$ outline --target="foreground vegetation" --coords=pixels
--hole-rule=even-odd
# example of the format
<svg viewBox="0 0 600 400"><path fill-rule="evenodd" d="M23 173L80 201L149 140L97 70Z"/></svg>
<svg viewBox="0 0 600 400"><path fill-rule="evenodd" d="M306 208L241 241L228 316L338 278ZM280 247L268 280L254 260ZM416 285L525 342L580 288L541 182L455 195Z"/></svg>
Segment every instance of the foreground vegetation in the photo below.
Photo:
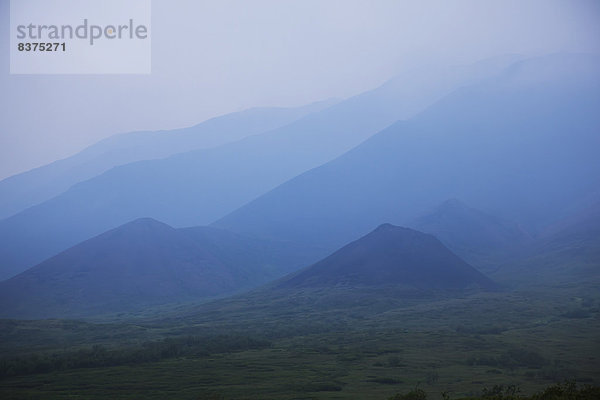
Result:
<svg viewBox="0 0 600 400"><path fill-rule="evenodd" d="M563 384L558 384L552 385L539 392L529 396L520 394L519 388L515 386L509 386L497 385L490 389L484 388L481 395L469 397L463 399L476 400L595 400L600 398L600 387L595 387L588 385L580 387L574 381L568 381ZM387 400L428 400L427 393L421 389L415 389L405 394L396 394ZM445 400L449 400L450 396L446 391L440 395Z"/></svg>
<svg viewBox="0 0 600 400"><path fill-rule="evenodd" d="M222 336L173 338L152 342L147 342L135 347L123 347L116 349L108 349L101 345L95 345L88 349L84 348L74 351L69 351L37 354L21 357L0 360L0 377L7 377L84 368L109 367L123 365L135 365L154 362L166 359L185 357L199 358L209 356L213 353L221 353L268 347L270 343L265 340L260 340L242 336Z"/></svg>
<svg viewBox="0 0 600 400"><path fill-rule="evenodd" d="M416 389L429 399L457 398L516 399L587 399L588 393L597 394L597 390L583 385L600 385L600 296L594 283L517 292L477 293L462 297L400 298L384 290L354 289L351 295L344 291L305 291L289 296L254 294L193 307L176 308L158 318L150 314L121 316L124 320L98 323L70 321L3 321L0 325L0 398L5 399L253 399L412 399ZM577 396L550 397L558 388L552 385L566 379L578 381ZM519 387L521 391L512 393L495 388Z"/></svg>

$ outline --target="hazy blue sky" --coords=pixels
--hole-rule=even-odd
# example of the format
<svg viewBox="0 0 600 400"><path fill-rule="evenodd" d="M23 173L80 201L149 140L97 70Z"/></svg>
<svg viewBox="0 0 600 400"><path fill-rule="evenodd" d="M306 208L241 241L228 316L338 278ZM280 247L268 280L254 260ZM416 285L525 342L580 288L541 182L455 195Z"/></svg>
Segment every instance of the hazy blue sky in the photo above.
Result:
<svg viewBox="0 0 600 400"><path fill-rule="evenodd" d="M0 179L69 155L102 138L116 133L144 129L166 129L191 125L213 116L254 106L294 106L330 97L346 97L375 86L402 70L424 64L462 64L505 53L536 55L554 52L598 52L600 39L600 1L511 0L491 1L471 0L449 1L394 1L304 0L292 1L154 0L152 4L152 75L9 75L9 0L0 0L0 49L2 60L0 76Z"/></svg>

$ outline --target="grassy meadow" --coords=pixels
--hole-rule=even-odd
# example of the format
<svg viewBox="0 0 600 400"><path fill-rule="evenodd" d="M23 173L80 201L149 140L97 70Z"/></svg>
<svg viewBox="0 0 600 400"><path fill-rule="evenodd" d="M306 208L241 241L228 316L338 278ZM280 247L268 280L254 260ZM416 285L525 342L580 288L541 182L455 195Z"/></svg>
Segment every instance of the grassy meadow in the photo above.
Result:
<svg viewBox="0 0 600 400"><path fill-rule="evenodd" d="M346 290L302 291L291 296L261 291L195 306L183 305L157 315L147 314L118 316L111 321L2 321L0 332L2 354L0 396L4 399L298 399L386 399L396 394L421 389L431 398L476 396L497 385L516 385L522 394L533 394L554 383L570 380L592 385L600 385L600 294L592 283L491 293L474 293L457 298L441 295L427 299L395 297L393 291L355 288L350 297Z"/></svg>

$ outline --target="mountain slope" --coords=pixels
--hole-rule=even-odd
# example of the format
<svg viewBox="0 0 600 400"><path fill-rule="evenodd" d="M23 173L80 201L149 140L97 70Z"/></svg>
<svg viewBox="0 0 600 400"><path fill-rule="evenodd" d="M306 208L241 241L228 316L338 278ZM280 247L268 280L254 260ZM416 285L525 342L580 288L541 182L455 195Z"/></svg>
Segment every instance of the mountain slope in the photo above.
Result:
<svg viewBox="0 0 600 400"><path fill-rule="evenodd" d="M437 239L433 236L410 229L384 224L367 235L343 247L331 255L280 283L278 288L324 287L341 285L348 286L399 286L408 288L454 290L470 287L493 288L494 283L450 251Z"/></svg>
<svg viewBox="0 0 600 400"><path fill-rule="evenodd" d="M589 284L593 282L600 283L600 202L580 210L573 214L561 220L546 232L535 242L524 256L519 259L504 265L492 274L496 279L515 285L523 286L542 285L564 285L576 282Z"/></svg>
<svg viewBox="0 0 600 400"><path fill-rule="evenodd" d="M115 135L101 141L72 156L32 170L5 179L0 182L0 220L8 217L29 207L47 200L65 191L74 184L89 179L102 173L113 167L136 161L162 158L178 153L201 148L210 148L284 126L306 115L331 106L336 101L330 100L295 108L255 108L210 119L192 127L167 131L135 132Z"/></svg>
<svg viewBox="0 0 600 400"><path fill-rule="evenodd" d="M532 237L521 229L518 225L469 207L455 198L446 201L429 213L419 217L408 225L417 230L434 235L459 256L479 268L486 269L494 268L500 263L520 255L533 243Z"/></svg>
<svg viewBox="0 0 600 400"><path fill-rule="evenodd" d="M520 62L495 79L456 91L412 120L400 122L379 133L339 158L296 177L218 221L215 225L235 231L325 245L333 249L383 222L407 225L417 217L449 198L460 198L475 208L488 210L501 218L520 222L528 231L536 231L554 221L559 212L600 188L600 162L596 149L600 147L600 92L599 61L596 57L560 55Z"/></svg>
<svg viewBox="0 0 600 400"><path fill-rule="evenodd" d="M407 117L420 110L450 91L468 82L476 81L504 67L514 58L510 57L465 68L401 76L372 91L361 94L316 113L311 114L293 123L265 134L252 136L237 142L218 147L179 154L161 160L141 161L114 168L97 177L78 184L59 196L24 211L0 222L0 279L8 277L78 242L136 218L152 217L175 226L205 225L223 216L289 179L338 156L396 120Z"/></svg>
<svg viewBox="0 0 600 400"><path fill-rule="evenodd" d="M255 240L217 229L204 227L177 229L151 219L139 219L81 243L0 284L0 318L38 318L83 316L93 314L125 311L153 305L194 300L220 295L252 287L283 275L310 261L309 250L284 243Z"/></svg>

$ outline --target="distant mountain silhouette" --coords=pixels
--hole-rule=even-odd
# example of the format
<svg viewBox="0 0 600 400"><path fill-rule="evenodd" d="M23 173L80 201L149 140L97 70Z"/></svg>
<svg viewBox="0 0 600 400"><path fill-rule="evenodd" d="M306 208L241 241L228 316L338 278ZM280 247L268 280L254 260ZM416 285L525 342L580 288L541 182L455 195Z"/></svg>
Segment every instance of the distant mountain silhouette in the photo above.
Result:
<svg viewBox="0 0 600 400"><path fill-rule="evenodd" d="M278 288L324 287L344 285L348 286L399 286L407 288L453 290L474 287L489 289L495 287L493 282L450 251L434 236L410 229L387 224L383 224L367 235L343 247L328 257L282 281Z"/></svg>
<svg viewBox="0 0 600 400"><path fill-rule="evenodd" d="M596 236L600 236L600 193L598 193L586 204L581 205L570 212L554 224L546 229L540 236L540 240L546 244L555 240L562 240L568 239L574 241Z"/></svg>
<svg viewBox="0 0 600 400"><path fill-rule="evenodd" d="M456 199L450 199L441 204L432 211L414 220L409 226L420 231L434 235L439 239L455 253L479 268L491 267L512 258L519 257L533 242L533 238L516 224L488 214L470 207Z"/></svg>
<svg viewBox="0 0 600 400"><path fill-rule="evenodd" d="M0 317L39 318L76 316L125 311L153 305L194 300L226 294L252 287L283 275L301 266L301 264L291 264L288 259L301 263L309 262L308 251L289 244L247 238L218 229L205 227L176 229L155 220L147 218L136 220L81 243L0 284Z"/></svg>
<svg viewBox="0 0 600 400"><path fill-rule="evenodd" d="M338 158L302 174L261 196L213 224L237 232L326 245L331 251L383 222L406 226L417 217L450 198L459 198L476 209L493 210L493 214L505 220L516 221L528 232L537 232L555 221L560 212L600 188L600 158L596 149L600 148L600 57L585 55L555 55L519 62L486 82L459 89L414 118L394 124Z"/></svg>
<svg viewBox="0 0 600 400"><path fill-rule="evenodd" d="M170 130L133 132L114 135L84 149L74 155L5 179L0 182L0 219L4 219L29 207L47 200L67 190L74 184L89 179L117 166L141 160L159 159L175 154L203 148L208 148L239 140L245 137L262 133L284 126L311 113L316 112L335 104L338 100L328 100L294 108L283 108L275 107L254 108L213 118L190 127Z"/></svg>
<svg viewBox="0 0 600 400"><path fill-rule="evenodd" d="M536 240L524 256L517 260L502 266L493 276L502 281L512 284L526 286L545 284L557 284L562 285L572 282L600 283L600 202L583 208L564 218L555 224Z"/></svg>
<svg viewBox="0 0 600 400"><path fill-rule="evenodd" d="M23 211L0 222L0 279L9 277L83 240L137 218L152 217L176 227L203 225L211 223L297 175L331 160L349 150L380 130L400 119L408 118L462 85L479 81L502 70L514 60L514 55L463 67L432 71L411 71L395 78L373 90L359 94L325 109L305 116L289 124L266 133L247 137L239 141L208 149L202 149L173 155L163 159L135 162L113 168L100 175L77 184L58 196Z"/></svg>

